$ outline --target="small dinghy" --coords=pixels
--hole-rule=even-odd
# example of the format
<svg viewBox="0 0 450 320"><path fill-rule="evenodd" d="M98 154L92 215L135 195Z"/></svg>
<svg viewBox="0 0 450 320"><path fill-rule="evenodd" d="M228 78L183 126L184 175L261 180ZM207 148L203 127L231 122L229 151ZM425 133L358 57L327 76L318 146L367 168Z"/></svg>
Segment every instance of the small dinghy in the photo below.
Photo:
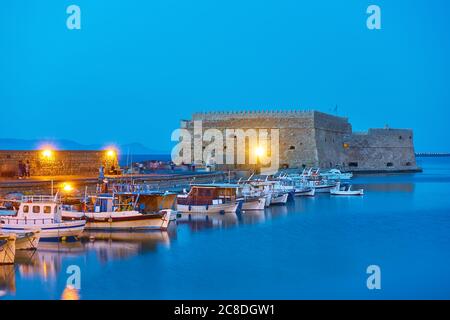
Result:
<svg viewBox="0 0 450 320"><path fill-rule="evenodd" d="M13 264L15 260L15 249L16 235L12 234L8 234L6 235L0 235L0 265L5 264Z"/></svg>
<svg viewBox="0 0 450 320"><path fill-rule="evenodd" d="M363 189L353 190L351 189L351 185L346 185L340 186L342 185L338 182L336 186L332 189L330 190L330 194L333 195L349 195L347 196L363 195L364 193Z"/></svg>
<svg viewBox="0 0 450 320"><path fill-rule="evenodd" d="M40 230L36 230L36 231L27 232L19 235L17 235L16 242L15 247L16 245L16 250L35 250L37 249L40 238Z"/></svg>

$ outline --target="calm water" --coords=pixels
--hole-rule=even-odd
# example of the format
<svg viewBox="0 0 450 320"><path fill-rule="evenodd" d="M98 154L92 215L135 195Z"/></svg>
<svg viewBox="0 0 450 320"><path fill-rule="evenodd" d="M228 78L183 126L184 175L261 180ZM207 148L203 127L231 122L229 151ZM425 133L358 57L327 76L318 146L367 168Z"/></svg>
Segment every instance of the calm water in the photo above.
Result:
<svg viewBox="0 0 450 320"><path fill-rule="evenodd" d="M366 189L364 197L333 197L323 195L312 198L298 198L286 207L272 207L261 213L188 218L184 216L166 233L132 234L133 239L127 241L127 234L116 233L110 234L95 233L96 240L64 244L46 243L34 255L22 252L15 266L0 267L0 286L4 298L23 299L60 299L69 275L65 272L70 265L79 265L81 272L81 289L79 293L82 299L261 299L347 298L380 299L450 298L450 158L424 158L418 160L425 171L421 174L359 177L352 182ZM366 267L373 264L381 267L381 290L369 291L366 286Z"/></svg>

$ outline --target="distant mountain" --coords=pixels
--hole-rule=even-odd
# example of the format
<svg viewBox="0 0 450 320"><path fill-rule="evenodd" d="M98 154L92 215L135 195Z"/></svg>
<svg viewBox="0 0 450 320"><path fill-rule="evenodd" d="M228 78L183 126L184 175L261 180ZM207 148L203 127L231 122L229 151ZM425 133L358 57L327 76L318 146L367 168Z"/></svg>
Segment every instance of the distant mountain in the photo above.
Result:
<svg viewBox="0 0 450 320"><path fill-rule="evenodd" d="M104 145L97 144L85 145L79 143L71 140L61 139L26 140L24 139L0 139L0 150L36 150L40 148L44 145L51 145L60 150L100 150L104 148ZM166 152L151 149L139 143L129 143L127 144L117 145L122 154L159 154L165 154Z"/></svg>

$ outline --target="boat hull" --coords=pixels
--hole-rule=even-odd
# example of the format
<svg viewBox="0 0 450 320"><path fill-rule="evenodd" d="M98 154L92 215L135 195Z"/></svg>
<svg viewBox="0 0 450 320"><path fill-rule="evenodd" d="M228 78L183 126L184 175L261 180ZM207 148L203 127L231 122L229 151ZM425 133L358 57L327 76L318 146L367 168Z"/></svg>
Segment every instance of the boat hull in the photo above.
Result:
<svg viewBox="0 0 450 320"><path fill-rule="evenodd" d="M244 201L242 205L242 209L243 211L258 210L264 210L266 202L266 198L265 197L261 197L261 198L254 199L248 200L248 199Z"/></svg>
<svg viewBox="0 0 450 320"><path fill-rule="evenodd" d="M108 212L102 213L87 214L86 218L86 230L107 230L111 231L128 230L167 230L172 214L172 210L164 210L156 214L141 214L137 212L131 212L109 213ZM65 219L76 218L80 218L80 213L68 212L63 211L63 216Z"/></svg>
<svg viewBox="0 0 450 320"><path fill-rule="evenodd" d="M16 236L14 235L2 235L4 236L0 236L0 265L5 264L13 264L15 260L15 253L16 247L15 249Z"/></svg>
<svg viewBox="0 0 450 320"><path fill-rule="evenodd" d="M308 196L313 197L315 194L315 189L313 188L311 189L302 190L298 190L295 192L295 196Z"/></svg>
<svg viewBox="0 0 450 320"><path fill-rule="evenodd" d="M330 190L334 188L335 187L334 185L330 185L322 186L318 185L320 186L315 186L314 189L315 189L315 193L330 193Z"/></svg>
<svg viewBox="0 0 450 320"><path fill-rule="evenodd" d="M29 234L25 234L24 236L16 238L16 250L33 250L37 249L39 243L40 237L40 232L33 232Z"/></svg>
<svg viewBox="0 0 450 320"><path fill-rule="evenodd" d="M177 211L184 213L221 213L223 212L236 213L239 203L231 203L229 204L225 204L203 205L193 205L177 204Z"/></svg>
<svg viewBox="0 0 450 320"><path fill-rule="evenodd" d="M339 196L360 196L364 195L364 194L363 190L346 191L342 191L330 190L330 194L332 195Z"/></svg>
<svg viewBox="0 0 450 320"><path fill-rule="evenodd" d="M40 239L43 240L59 239L64 238L78 237L83 231L87 222L83 220L71 221L66 221L59 223L48 223L40 224L38 223L39 219L34 224L32 220L28 220L29 223L25 224L15 223L13 219L3 219L0 230L1 232L23 234L28 232L33 229L40 229Z"/></svg>
<svg viewBox="0 0 450 320"><path fill-rule="evenodd" d="M277 195L272 195L271 204L286 204L288 199L289 194L287 193L283 193L285 194Z"/></svg>

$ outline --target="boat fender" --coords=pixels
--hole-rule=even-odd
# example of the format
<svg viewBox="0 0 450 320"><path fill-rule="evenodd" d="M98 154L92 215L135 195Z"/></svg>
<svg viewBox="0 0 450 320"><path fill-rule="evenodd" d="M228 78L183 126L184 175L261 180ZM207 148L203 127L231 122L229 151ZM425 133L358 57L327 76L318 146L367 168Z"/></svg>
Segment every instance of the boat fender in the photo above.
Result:
<svg viewBox="0 0 450 320"><path fill-rule="evenodd" d="M206 211L208 211L209 207L209 205L206 205Z"/></svg>
<svg viewBox="0 0 450 320"><path fill-rule="evenodd" d="M191 205L189 205L188 210L191 211Z"/></svg>

